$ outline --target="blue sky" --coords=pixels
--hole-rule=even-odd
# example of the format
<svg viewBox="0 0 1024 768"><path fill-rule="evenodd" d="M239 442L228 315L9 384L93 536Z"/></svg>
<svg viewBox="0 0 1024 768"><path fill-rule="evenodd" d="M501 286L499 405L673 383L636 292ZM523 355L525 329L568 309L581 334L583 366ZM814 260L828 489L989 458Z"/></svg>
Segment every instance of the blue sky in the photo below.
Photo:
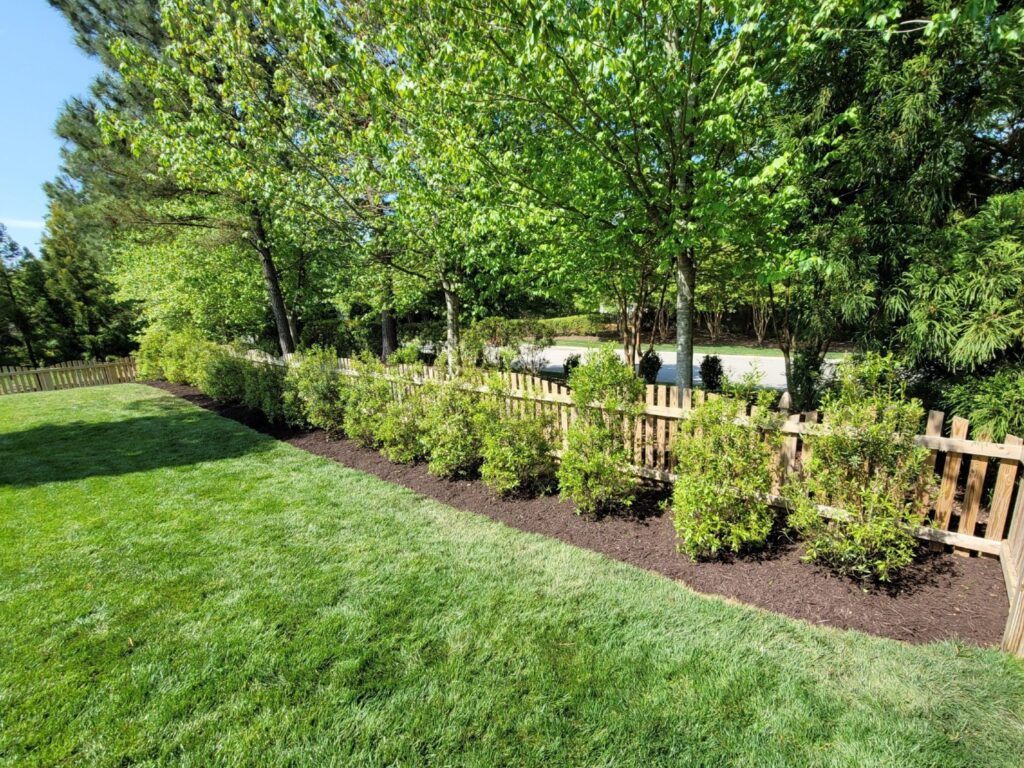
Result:
<svg viewBox="0 0 1024 768"><path fill-rule="evenodd" d="M16 241L38 253L47 200L40 186L58 171L60 143L52 130L63 103L71 96L86 94L90 83L99 71L98 62L86 56L75 46L70 26L45 0L0 0L0 66L4 112L0 125L0 218Z"/></svg>

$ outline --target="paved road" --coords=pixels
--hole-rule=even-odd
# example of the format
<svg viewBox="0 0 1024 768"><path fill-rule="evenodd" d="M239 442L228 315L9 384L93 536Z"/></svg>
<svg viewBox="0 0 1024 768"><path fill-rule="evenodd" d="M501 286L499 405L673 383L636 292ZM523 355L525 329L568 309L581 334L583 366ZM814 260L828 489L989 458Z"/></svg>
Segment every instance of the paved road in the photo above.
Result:
<svg viewBox="0 0 1024 768"><path fill-rule="evenodd" d="M781 357L733 355L719 355L722 361L724 370L729 377L736 378L750 371L753 365L762 373L761 385L781 390L786 389L784 362ZM578 354L584 358L591 348L563 346L553 346L544 351L545 364L544 371L562 373L565 359L572 354ZM676 352L659 351L663 364L657 378L658 383L674 384L676 375ZM699 367L704 355L694 354L694 381L699 387L700 379ZM622 357L622 351L618 349L618 354Z"/></svg>

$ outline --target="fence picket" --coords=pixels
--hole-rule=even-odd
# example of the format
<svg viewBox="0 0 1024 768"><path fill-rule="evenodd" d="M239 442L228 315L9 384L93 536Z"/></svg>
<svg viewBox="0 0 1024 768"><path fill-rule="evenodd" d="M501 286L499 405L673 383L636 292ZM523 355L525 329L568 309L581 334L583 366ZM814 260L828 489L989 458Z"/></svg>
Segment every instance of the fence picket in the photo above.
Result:
<svg viewBox="0 0 1024 768"><path fill-rule="evenodd" d="M970 462L968 478L963 501L963 510L960 517L958 532L973 535L978 515L985 478L987 472L989 459L983 456L974 456ZM962 556L969 556L971 551L958 547L954 547L954 554ZM990 435L983 433L979 439L986 441L990 440Z"/></svg>
<svg viewBox="0 0 1024 768"><path fill-rule="evenodd" d="M935 510L935 526L942 530L948 530L951 519L956 493L962 458L962 453L950 450L947 454L943 471L941 484ZM950 436L956 439L966 439L969 427L969 421L960 417L953 417Z"/></svg>
<svg viewBox="0 0 1024 768"><path fill-rule="evenodd" d="M1002 459L999 463L999 468L993 493L988 522L986 528L985 537L990 539L1001 540L1005 531L1007 518L1015 483L1019 469L1020 462L1009 459ZM1004 444L1014 446L1021 446L1024 442L1020 437L1009 435L1005 438ZM1018 495L1024 496L1024 488L1018 490Z"/></svg>

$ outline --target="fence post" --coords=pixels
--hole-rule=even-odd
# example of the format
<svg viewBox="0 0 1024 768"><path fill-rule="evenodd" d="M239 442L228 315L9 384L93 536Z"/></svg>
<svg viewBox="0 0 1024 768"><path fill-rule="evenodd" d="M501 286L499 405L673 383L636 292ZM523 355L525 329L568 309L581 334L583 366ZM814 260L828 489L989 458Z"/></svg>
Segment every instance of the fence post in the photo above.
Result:
<svg viewBox="0 0 1024 768"><path fill-rule="evenodd" d="M1009 536L1002 544L1001 556L1009 594L1009 613L1001 645L1002 650L1024 658L1024 486L1018 490L1018 496L1013 515Z"/></svg>

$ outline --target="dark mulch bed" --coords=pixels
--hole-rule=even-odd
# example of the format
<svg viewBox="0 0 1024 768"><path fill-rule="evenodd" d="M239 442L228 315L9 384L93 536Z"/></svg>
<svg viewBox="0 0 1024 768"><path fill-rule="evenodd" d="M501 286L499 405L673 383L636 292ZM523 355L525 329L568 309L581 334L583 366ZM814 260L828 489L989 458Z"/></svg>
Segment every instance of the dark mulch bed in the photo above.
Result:
<svg viewBox="0 0 1024 768"><path fill-rule="evenodd" d="M543 534L684 582L696 591L721 596L817 624L861 631L915 643L954 638L981 645L999 644L1007 616L1007 600L998 559L976 557L966 558L924 550L898 584L866 591L858 584L800 560L800 547L780 533L763 553L696 563L676 551L671 515L661 512L664 491L649 489L627 516L583 517L576 514L574 506L555 497L502 500L477 480L449 481L430 476L424 464L396 465L349 440L329 440L321 431L303 432L268 425L262 415L243 408L221 406L193 388L159 382L152 385L305 450L413 490L456 508L479 513L518 529Z"/></svg>

